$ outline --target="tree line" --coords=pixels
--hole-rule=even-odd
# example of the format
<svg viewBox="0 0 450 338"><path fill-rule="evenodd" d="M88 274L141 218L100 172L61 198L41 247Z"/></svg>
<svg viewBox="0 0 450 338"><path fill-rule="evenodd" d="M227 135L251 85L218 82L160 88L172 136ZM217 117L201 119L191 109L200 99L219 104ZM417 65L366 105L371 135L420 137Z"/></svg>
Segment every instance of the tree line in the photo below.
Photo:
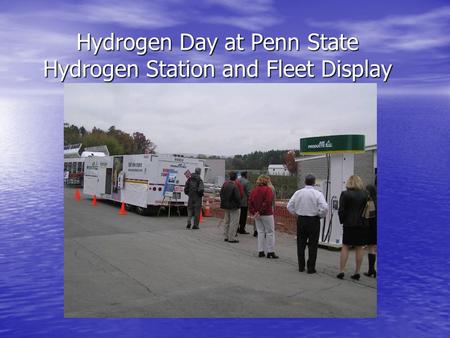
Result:
<svg viewBox="0 0 450 338"><path fill-rule="evenodd" d="M256 151L248 154L240 155L235 155L232 157L226 158L226 170L257 170L266 171L269 164L285 164L290 173L294 174L297 170L297 166L295 162L295 157L300 155L294 151L290 150L270 150L268 151Z"/></svg>
<svg viewBox="0 0 450 338"><path fill-rule="evenodd" d="M84 147L106 145L111 155L133 154L154 153L157 146L141 132L134 132L130 134L112 126L106 131L96 127L89 131L83 126L79 127L65 122L64 127L64 145L82 143ZM240 154L225 158L225 165L227 170L254 170L267 171L268 164L285 164L291 173L296 173L297 167L294 157L299 156L297 152L285 150L271 150L267 151L255 151L248 154L240 155ZM225 157L216 155L210 156L199 154L199 158L219 159Z"/></svg>
<svg viewBox="0 0 450 338"><path fill-rule="evenodd" d="M111 155L132 154L155 153L156 145L141 132L134 132L130 134L112 126L106 131L96 127L89 131L82 126L80 127L72 124L64 123L64 145L82 143L84 148L93 146L106 145Z"/></svg>

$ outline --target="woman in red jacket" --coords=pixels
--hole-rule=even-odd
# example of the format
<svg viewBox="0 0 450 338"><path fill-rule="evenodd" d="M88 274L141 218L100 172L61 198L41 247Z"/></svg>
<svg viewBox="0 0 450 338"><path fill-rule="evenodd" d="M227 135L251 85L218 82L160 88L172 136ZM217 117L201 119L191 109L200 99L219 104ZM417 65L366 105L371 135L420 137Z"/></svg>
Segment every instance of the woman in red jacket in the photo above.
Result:
<svg viewBox="0 0 450 338"><path fill-rule="evenodd" d="M265 250L267 253L267 258L279 258L274 252L275 238L273 208L272 203L274 198L272 190L268 185L270 178L264 174L258 177L256 182L256 186L251 192L248 203L250 213L255 220L255 222L258 234L258 247L259 257L265 257Z"/></svg>

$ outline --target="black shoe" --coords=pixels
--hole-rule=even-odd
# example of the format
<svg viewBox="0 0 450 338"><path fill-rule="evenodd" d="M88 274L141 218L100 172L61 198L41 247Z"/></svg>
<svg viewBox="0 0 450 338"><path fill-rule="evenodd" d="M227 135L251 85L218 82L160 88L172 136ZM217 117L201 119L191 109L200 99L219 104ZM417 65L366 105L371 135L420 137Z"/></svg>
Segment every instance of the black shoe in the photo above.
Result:
<svg viewBox="0 0 450 338"><path fill-rule="evenodd" d="M257 231L254 231L254 232L253 236L256 237L257 237L258 234Z"/></svg>
<svg viewBox="0 0 450 338"><path fill-rule="evenodd" d="M363 273L365 276L376 278L376 271L371 272Z"/></svg>
<svg viewBox="0 0 450 338"><path fill-rule="evenodd" d="M373 254L369 253L368 256L368 272L363 274L365 275L371 278L372 274L375 279L376 277L375 265L376 259L376 254Z"/></svg>
<svg viewBox="0 0 450 338"><path fill-rule="evenodd" d="M344 273L342 272L340 273L336 276L338 279L344 279Z"/></svg>
<svg viewBox="0 0 450 338"><path fill-rule="evenodd" d="M305 270L305 268L299 268L299 272L304 272Z"/></svg>
<svg viewBox="0 0 450 338"><path fill-rule="evenodd" d="M278 256L273 252L269 252L268 254L267 252L267 258L277 259L280 257Z"/></svg>
<svg viewBox="0 0 450 338"><path fill-rule="evenodd" d="M360 274L358 273L359 274L355 274L351 276L351 279L355 280L359 280L360 278Z"/></svg>
<svg viewBox="0 0 450 338"><path fill-rule="evenodd" d="M190 229L191 227L191 225L189 223L186 227L186 229Z"/></svg>
<svg viewBox="0 0 450 338"><path fill-rule="evenodd" d="M226 242L228 242L228 239L226 238L223 240Z"/></svg>
<svg viewBox="0 0 450 338"><path fill-rule="evenodd" d="M258 257L265 257L265 255L264 251L260 251L258 254Z"/></svg>
<svg viewBox="0 0 450 338"><path fill-rule="evenodd" d="M192 229L195 230L199 229L199 227L197 226L193 226Z"/></svg>
<svg viewBox="0 0 450 338"><path fill-rule="evenodd" d="M232 240L230 241L229 239L228 243L239 243L239 240Z"/></svg>
<svg viewBox="0 0 450 338"><path fill-rule="evenodd" d="M313 274L317 272L315 269L310 269L312 270L308 269L307 272L309 274Z"/></svg>

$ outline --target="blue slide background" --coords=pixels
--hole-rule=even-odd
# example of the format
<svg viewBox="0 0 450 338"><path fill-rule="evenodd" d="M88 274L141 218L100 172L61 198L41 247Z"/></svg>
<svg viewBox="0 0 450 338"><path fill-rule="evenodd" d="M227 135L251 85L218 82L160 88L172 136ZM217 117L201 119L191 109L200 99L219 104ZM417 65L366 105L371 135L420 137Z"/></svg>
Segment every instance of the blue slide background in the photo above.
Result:
<svg viewBox="0 0 450 338"><path fill-rule="evenodd" d="M0 332L0 336L46 336L131 337L138 336L247 337L260 336L309 337L336 336L393 337L448 336L450 303L448 256L450 232L449 219L450 64L449 59L450 7L446 1L382 1L362 3L358 1L314 2L207 0L189 3L174 0L145 2L105 1L13 1L0 3ZM379 274L378 287L378 318L371 319L64 319L64 250L62 162L63 124L63 86L55 81L42 79L42 60L59 58L61 62L72 62L78 58L95 60L91 55L75 53L77 31L102 35L115 31L117 35L177 37L181 31L199 35L218 36L259 32L269 35L293 35L304 36L313 31L335 34L354 34L361 39L361 52L342 55L342 60L357 61L367 57L378 63L394 63L393 75L388 84L378 83ZM273 54L251 55L218 55L234 62L248 62L256 57L267 58ZM135 56L124 54L101 55L110 62L134 62ZM283 55L285 61L300 62L305 57ZM188 58L180 55L158 55L158 58ZM203 55L188 55L199 60ZM153 83L144 79L139 82Z"/></svg>

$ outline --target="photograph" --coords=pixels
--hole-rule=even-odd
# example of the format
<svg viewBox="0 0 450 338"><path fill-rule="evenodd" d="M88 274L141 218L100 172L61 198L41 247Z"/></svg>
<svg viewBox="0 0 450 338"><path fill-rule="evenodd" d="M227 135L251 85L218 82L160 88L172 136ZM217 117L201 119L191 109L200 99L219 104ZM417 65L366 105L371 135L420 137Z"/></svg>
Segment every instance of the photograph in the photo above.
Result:
<svg viewBox="0 0 450 338"><path fill-rule="evenodd" d="M64 317L69 318L373 318L377 316L377 84L294 84L244 83L225 84L65 84L64 93Z"/></svg>
<svg viewBox="0 0 450 338"><path fill-rule="evenodd" d="M450 136L450 5L448 0L410 1L379 1L171 0L20 0L0 2L0 337L176 338L441 337L448 337L450 305L448 248L450 209L448 204Z"/></svg>

